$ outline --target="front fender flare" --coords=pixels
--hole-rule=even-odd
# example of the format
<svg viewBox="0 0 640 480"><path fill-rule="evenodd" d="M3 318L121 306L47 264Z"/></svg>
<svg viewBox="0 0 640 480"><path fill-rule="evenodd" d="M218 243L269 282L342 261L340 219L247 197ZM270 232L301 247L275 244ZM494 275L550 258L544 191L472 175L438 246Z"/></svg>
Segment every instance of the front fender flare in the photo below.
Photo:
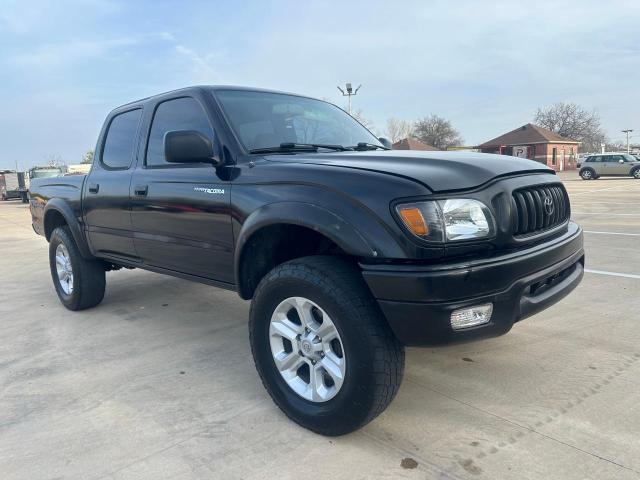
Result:
<svg viewBox="0 0 640 480"><path fill-rule="evenodd" d="M367 241L363 235L352 225L336 214L322 207L313 204L300 202L279 202L265 205L252 213L243 224L237 238L236 243L234 263L236 282L240 281L240 265L245 245L254 233L264 227L277 224L291 224L309 228L327 237L342 249L347 254L360 257L374 257L379 254Z"/></svg>

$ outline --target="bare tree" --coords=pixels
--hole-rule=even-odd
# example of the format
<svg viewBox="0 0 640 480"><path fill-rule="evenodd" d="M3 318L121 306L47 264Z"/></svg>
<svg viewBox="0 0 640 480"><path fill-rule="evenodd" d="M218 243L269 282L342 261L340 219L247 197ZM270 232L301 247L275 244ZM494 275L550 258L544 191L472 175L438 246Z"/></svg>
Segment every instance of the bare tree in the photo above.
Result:
<svg viewBox="0 0 640 480"><path fill-rule="evenodd" d="M586 151L600 151L600 143L606 143L606 137L601 128L600 118L595 110L589 111L574 103L568 103L560 102L537 110L534 119L534 123L558 134L564 137L582 142L581 150Z"/></svg>
<svg viewBox="0 0 640 480"><path fill-rule="evenodd" d="M83 155L82 159L81 164L93 164L94 152L93 150L89 150Z"/></svg>
<svg viewBox="0 0 640 480"><path fill-rule="evenodd" d="M387 121L386 135L392 143L395 143L406 138L413 137L414 135L414 127L412 123L408 121L394 118L395 117L390 117Z"/></svg>
<svg viewBox="0 0 640 480"><path fill-rule="evenodd" d="M605 150L611 152L616 152L614 151L622 152L626 152L626 142L621 140L609 140L611 141L602 142L605 143ZM599 149L595 151L600 151Z"/></svg>
<svg viewBox="0 0 640 480"><path fill-rule="evenodd" d="M463 140L458 132L453 126L450 121L436 115L431 115L416 121L414 125L414 135L422 142L443 150L451 146L463 144Z"/></svg>
<svg viewBox="0 0 640 480"><path fill-rule="evenodd" d="M360 109L356 109L358 110L352 110L351 115L353 117L368 129L372 131L373 132L375 128L373 122L365 117L362 110ZM347 107L343 110L347 111Z"/></svg>
<svg viewBox="0 0 640 480"><path fill-rule="evenodd" d="M62 167L66 166L66 162L62 159L60 155L54 154L50 154L46 156L46 165L50 167Z"/></svg>

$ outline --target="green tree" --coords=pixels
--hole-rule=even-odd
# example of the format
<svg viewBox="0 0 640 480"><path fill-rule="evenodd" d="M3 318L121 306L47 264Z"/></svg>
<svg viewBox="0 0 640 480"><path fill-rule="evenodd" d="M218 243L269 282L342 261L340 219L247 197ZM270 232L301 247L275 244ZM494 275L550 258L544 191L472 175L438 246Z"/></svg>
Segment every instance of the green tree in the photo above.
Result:
<svg viewBox="0 0 640 480"><path fill-rule="evenodd" d="M92 164L94 156L94 152L93 150L89 150L83 155L82 159L81 164Z"/></svg>
<svg viewBox="0 0 640 480"><path fill-rule="evenodd" d="M458 131L453 126L451 122L442 117L433 114L416 121L414 127L413 133L415 137L424 143L431 145L439 149L444 150L451 146L460 145L464 142Z"/></svg>

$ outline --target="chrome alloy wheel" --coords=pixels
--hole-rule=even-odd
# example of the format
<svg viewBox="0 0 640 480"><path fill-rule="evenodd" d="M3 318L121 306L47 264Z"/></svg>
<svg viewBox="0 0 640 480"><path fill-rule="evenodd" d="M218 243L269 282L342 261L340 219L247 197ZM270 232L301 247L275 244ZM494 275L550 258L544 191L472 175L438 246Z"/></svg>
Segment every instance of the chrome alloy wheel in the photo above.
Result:
<svg viewBox="0 0 640 480"><path fill-rule="evenodd" d="M340 335L328 314L312 301L302 297L290 297L281 302L273 312L270 323L269 332L271 350L275 364L282 377L292 390L304 399L314 402L324 402L330 400L339 392L344 380L346 360Z"/></svg>
<svg viewBox="0 0 640 480"><path fill-rule="evenodd" d="M62 243L57 246L55 254L56 270L59 282L63 292L67 295L71 295L73 292L73 271L70 257L67 248Z"/></svg>

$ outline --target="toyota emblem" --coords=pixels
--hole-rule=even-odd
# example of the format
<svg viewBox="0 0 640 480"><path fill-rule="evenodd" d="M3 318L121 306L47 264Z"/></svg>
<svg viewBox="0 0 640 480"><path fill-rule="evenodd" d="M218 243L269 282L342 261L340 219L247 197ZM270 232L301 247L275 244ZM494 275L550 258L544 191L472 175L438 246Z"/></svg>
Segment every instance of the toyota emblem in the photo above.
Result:
<svg viewBox="0 0 640 480"><path fill-rule="evenodd" d="M547 215L549 216L553 214L554 212L554 203L552 197L547 195L544 200L543 205L544 203L544 209Z"/></svg>

